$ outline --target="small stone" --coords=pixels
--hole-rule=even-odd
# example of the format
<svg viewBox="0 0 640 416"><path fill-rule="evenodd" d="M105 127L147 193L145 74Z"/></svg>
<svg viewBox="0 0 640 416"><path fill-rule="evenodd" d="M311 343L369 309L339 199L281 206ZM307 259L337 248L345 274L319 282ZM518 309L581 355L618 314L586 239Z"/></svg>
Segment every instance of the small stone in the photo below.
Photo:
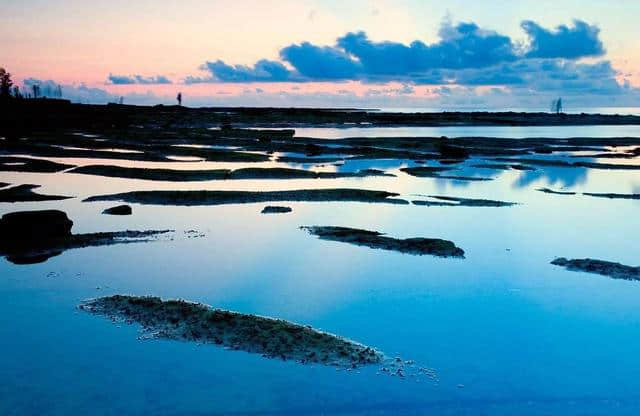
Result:
<svg viewBox="0 0 640 416"><path fill-rule="evenodd" d="M292 208L284 206L265 206L261 212L263 214L285 213L288 213L292 211Z"/></svg>
<svg viewBox="0 0 640 416"><path fill-rule="evenodd" d="M118 205L120 206L116 206L105 209L102 213L108 215L131 215L132 213L132 208L128 205Z"/></svg>

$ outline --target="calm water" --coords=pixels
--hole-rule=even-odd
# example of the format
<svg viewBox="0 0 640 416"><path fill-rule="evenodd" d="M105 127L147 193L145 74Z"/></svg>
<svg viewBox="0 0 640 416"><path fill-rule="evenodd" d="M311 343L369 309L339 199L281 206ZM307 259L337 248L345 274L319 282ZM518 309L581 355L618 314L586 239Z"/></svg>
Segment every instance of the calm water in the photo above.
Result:
<svg viewBox="0 0 640 416"><path fill-rule="evenodd" d="M20 267L0 259L0 377L0 414L189 415L372 415L555 415L637 415L640 411L640 284L569 271L548 264L557 255L572 258L591 257L637 265L640 251L634 237L640 234L640 202L542 194L534 190L541 186L593 192L640 192L640 172L553 168L529 172L480 170L464 167L462 173L495 177L494 181L476 183L414 178L397 171L403 162L377 161L367 166L381 166L399 177L328 180L250 181L217 181L189 184L101 178L74 174L1 173L1 182L44 184L38 192L73 195L79 198L59 202L0 204L0 215L14 210L63 208L74 221L74 232L160 228L176 228L175 240L72 250L41 264ZM147 294L198 301L222 308L277 317L314 326L436 369L441 383L377 376L375 367L352 372L267 359L247 353L169 341L137 341L137 328L117 325L74 309L82 299L118 293ZM291 203L292 214L261 216L262 204L201 207L135 206L131 217L110 217L99 214L110 203L81 203L88 195L144 189L293 189L342 186L393 191L413 200L420 193L507 200L521 203L511 208L430 207L351 203ZM395 237L437 237L451 240L466 251L466 260L412 256L319 240L298 229L302 225L340 225L386 232ZM194 228L207 234L202 238L188 238L184 231ZM210 166L191 162L180 162L183 168ZM347 164L339 169L361 168Z"/></svg>
<svg viewBox="0 0 640 416"><path fill-rule="evenodd" d="M501 126L491 127L473 126L451 127L371 127L323 128L296 128L296 136L303 137L326 138L367 137L437 137L444 136L453 138L458 137L485 137L518 138L532 137L547 138L596 137L640 137L640 126L628 125L621 126L552 126L506 127Z"/></svg>

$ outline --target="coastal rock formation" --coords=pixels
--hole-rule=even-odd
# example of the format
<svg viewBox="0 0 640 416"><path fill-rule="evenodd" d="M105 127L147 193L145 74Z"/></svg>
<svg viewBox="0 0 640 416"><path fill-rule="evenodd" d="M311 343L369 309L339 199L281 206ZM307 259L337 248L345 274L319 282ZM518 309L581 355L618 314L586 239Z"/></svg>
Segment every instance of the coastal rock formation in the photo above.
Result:
<svg viewBox="0 0 640 416"><path fill-rule="evenodd" d="M625 199L636 200L640 199L640 194L631 194L609 193L594 193L584 192L583 195L602 198L615 199Z"/></svg>
<svg viewBox="0 0 640 416"><path fill-rule="evenodd" d="M103 232L83 234L72 234L71 230L73 223L64 212L56 210L47 210L45 211L24 211L5 214L0 221L0 256L5 256L7 260L15 264L31 264L40 263L69 249L125 243L146 242L160 235L172 232L172 230L122 231L118 232Z"/></svg>
<svg viewBox="0 0 640 416"><path fill-rule="evenodd" d="M127 205L119 205L117 206L111 207L104 210L103 211L102 213L108 215L130 215L132 214L132 210L131 206Z"/></svg>
<svg viewBox="0 0 640 416"><path fill-rule="evenodd" d="M73 223L63 211L55 210L43 210L39 211L23 211L10 213L3 215L0 219L0 241L4 242L8 244L10 239L16 242L28 240L50 239L63 238L71 236L71 230Z"/></svg>
<svg viewBox="0 0 640 416"><path fill-rule="evenodd" d="M628 266L619 263L587 258L583 259L573 259L569 260L565 258L561 257L553 260L551 264L564 267L568 270L575 271L579 271L607 276L615 279L634 280L640 280L640 267Z"/></svg>
<svg viewBox="0 0 640 416"><path fill-rule="evenodd" d="M426 195L430 198L437 199L437 201L415 200L411 201L414 205L427 206L454 206L477 207L506 207L516 205L518 203L504 201L485 199L480 199L432 195Z"/></svg>
<svg viewBox="0 0 640 416"><path fill-rule="evenodd" d="M273 202L332 202L336 201L377 203L408 204L406 200L393 198L400 194L382 191L342 188L336 189L313 189L274 191L186 191L182 190L170 191L135 191L116 194L100 195L87 198L83 202L104 201L120 201L134 203L157 205L193 206Z"/></svg>
<svg viewBox="0 0 640 416"><path fill-rule="evenodd" d="M466 181L488 181L493 180L493 178L473 176L447 175L440 174L442 173L440 172L449 171L453 168L447 167L442 167L438 166L434 167L430 166L421 166L417 167L413 167L401 168L400 170L412 176L423 178L429 178L444 179Z"/></svg>
<svg viewBox="0 0 640 416"><path fill-rule="evenodd" d="M566 191L558 191L550 189L545 187L546 188L540 188L536 189L537 191L550 194L563 195L576 195L576 192Z"/></svg>
<svg viewBox="0 0 640 416"><path fill-rule="evenodd" d="M284 206L265 206L261 212L263 214L285 213L288 213L292 211L292 208Z"/></svg>
<svg viewBox="0 0 640 416"><path fill-rule="evenodd" d="M68 196L48 195L39 194L33 191L33 189L39 188L41 185L29 184L24 184L0 189L0 202L26 202L47 201L62 200L72 198Z"/></svg>
<svg viewBox="0 0 640 416"><path fill-rule="evenodd" d="M85 301L78 306L81 310L117 321L140 324L144 337L203 343L259 354L267 358L290 360L305 364L319 364L343 368L355 368L367 365L383 363L385 356L375 349L341 337L288 321L212 308L207 305L180 300L163 300L157 297L145 297L122 295L115 295Z"/></svg>
<svg viewBox="0 0 640 416"><path fill-rule="evenodd" d="M378 249L387 250L416 255L431 255L441 257L453 257L464 258L464 250L458 247L451 241L434 238L415 238L399 239L386 236L379 232L345 227L329 226L303 226L302 229L324 240L336 241Z"/></svg>

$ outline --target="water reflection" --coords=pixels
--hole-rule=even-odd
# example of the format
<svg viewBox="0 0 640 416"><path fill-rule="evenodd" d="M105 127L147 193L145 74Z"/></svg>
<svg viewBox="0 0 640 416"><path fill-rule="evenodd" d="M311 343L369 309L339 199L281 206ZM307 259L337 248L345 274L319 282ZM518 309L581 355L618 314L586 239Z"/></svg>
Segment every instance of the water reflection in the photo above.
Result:
<svg viewBox="0 0 640 416"><path fill-rule="evenodd" d="M588 177L588 169L580 167L565 168L563 167L542 167L532 171L522 171L519 177L513 184L514 187L519 188L523 188L528 187L535 182L539 180L544 180L549 185L559 185L564 188L568 188L587 183Z"/></svg>
<svg viewBox="0 0 640 416"><path fill-rule="evenodd" d="M67 211L81 234L104 230L147 229L202 230L203 238L178 238L158 244L130 244L71 250L40 264L19 267L0 258L0 350L5 358L0 375L7 382L0 393L0 414L107 414L117 396L121 414L168 413L174 409L193 414L264 414L339 413L350 415L378 412L420 414L431 408L435 413L502 414L636 414L640 407L638 396L640 302L637 287L624 281L593 279L549 265L556 256L601 258L626 264L637 264L637 250L628 237L640 233L637 201L550 195L535 191L534 181L598 192L640 192L639 172L578 168L538 167L533 171L476 169L474 159L455 166L450 174L494 177L493 181L471 182L412 177L397 170L414 164L409 160L350 160L341 166L328 165L324 168L351 171L377 167L398 176L315 180L248 180L175 183L120 179L75 174L1 173L0 182L42 184L44 193L79 196L59 202L0 204L0 214L17 210L55 208ZM408 379L378 377L364 369L362 374L262 358L257 355L171 342L137 343L135 327L103 325L73 309L81 300L118 293L190 299L225 309L286 319L348 336L395 356L408 357L437 368L441 380L437 387ZM91 195L154 189L271 190L343 187L391 191L413 199L412 194L443 195L519 202L516 207L490 208L348 203L287 203L294 211L284 216L262 216L263 204L186 207L134 205L132 217L112 217L99 214L112 203L84 203L80 200ZM465 248L467 259L457 262L429 257L418 257L313 239L297 228L303 224L320 224L382 230L396 236L448 239ZM243 164L203 162L135 163L144 167L237 168ZM278 162L260 162L261 167L288 166ZM99 163L93 159L77 161L86 164Z"/></svg>

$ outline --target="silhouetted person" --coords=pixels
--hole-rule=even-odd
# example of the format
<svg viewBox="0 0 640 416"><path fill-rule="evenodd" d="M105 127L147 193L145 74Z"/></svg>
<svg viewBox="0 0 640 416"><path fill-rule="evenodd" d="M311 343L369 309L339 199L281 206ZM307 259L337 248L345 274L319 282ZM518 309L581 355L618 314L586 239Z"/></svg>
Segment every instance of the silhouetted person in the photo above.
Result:
<svg viewBox="0 0 640 416"><path fill-rule="evenodd" d="M559 114L561 113L563 108L562 107L562 99L560 98L558 98L556 106L556 113Z"/></svg>
<svg viewBox="0 0 640 416"><path fill-rule="evenodd" d="M556 99L558 100L553 100L552 103L551 108L551 112L556 112L554 113L558 114L562 113L563 108L562 105L562 99L560 98Z"/></svg>
<svg viewBox="0 0 640 416"><path fill-rule="evenodd" d="M180 91L177 95L177 97L178 105L181 106L182 104L182 94Z"/></svg>

